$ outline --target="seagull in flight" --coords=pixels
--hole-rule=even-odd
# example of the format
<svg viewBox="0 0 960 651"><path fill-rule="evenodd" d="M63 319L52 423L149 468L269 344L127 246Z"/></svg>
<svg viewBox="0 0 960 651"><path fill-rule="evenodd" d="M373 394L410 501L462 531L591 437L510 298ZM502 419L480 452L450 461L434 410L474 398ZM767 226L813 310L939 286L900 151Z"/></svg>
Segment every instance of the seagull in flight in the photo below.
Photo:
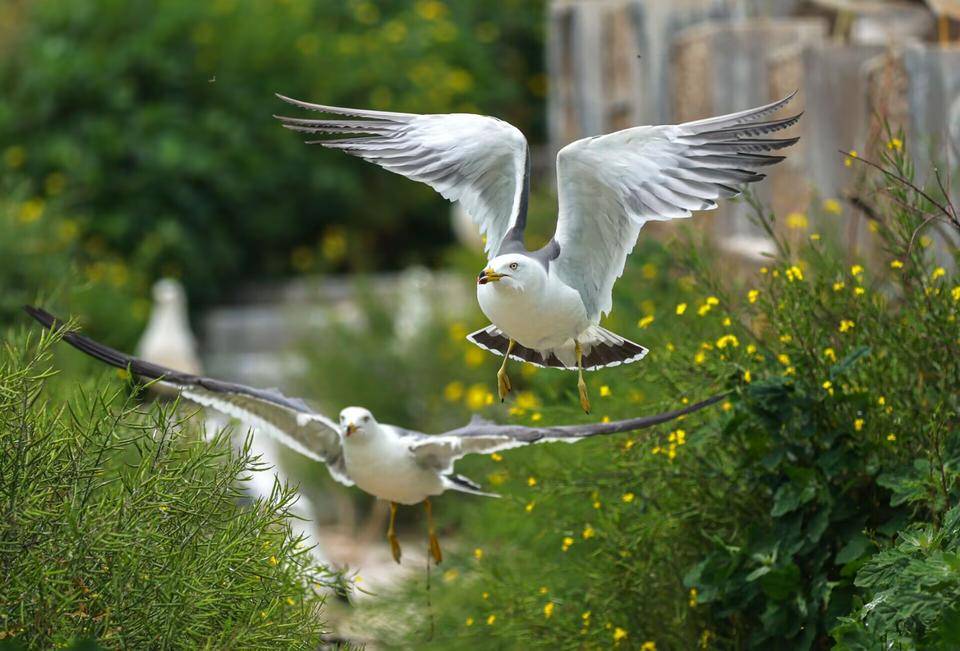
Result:
<svg viewBox="0 0 960 651"><path fill-rule="evenodd" d="M524 243L530 176L530 153L525 137L517 128L497 118L472 114L415 114L318 105L278 95L280 99L300 108L340 116L337 120L275 116L286 128L300 132L350 136L306 141L362 158L393 172L427 184L449 200L460 202L484 235L488 262L477 278L477 299L492 324L467 336L473 344L504 358L498 372L498 393L502 401L512 388L507 371L508 359L578 372L580 406L589 414L590 404L583 372L642 360L648 349L598 325L601 317L612 310L612 289L645 222L690 217L694 211L715 209L719 198L739 195L738 186L765 178L756 170L779 162L785 157L762 153L791 146L798 138L770 138L766 135L793 126L801 116L766 120L790 101L796 92L781 100L739 112L677 125L640 126L572 142L557 153L559 211L555 234L545 246L531 252Z"/></svg>
<svg viewBox="0 0 960 651"><path fill-rule="evenodd" d="M78 350L111 366L128 370L132 375L179 391L183 398L222 413L265 432L293 450L325 465L334 479L344 485L353 486L390 503L391 514L387 535L394 560L400 564L401 550L394 527L398 505L424 504L427 516L430 554L438 565L443 557L435 531L430 498L449 490L496 498L467 477L454 472L455 461L469 454L486 454L536 443L559 441L573 443L592 436L639 430L695 412L724 398L724 393L676 410L655 415L603 423L540 427L499 424L476 418L463 427L433 435L378 422L370 411L361 407L347 407L340 412L338 422L325 416L300 399L287 397L275 389L260 389L236 383L180 372L122 353L78 333L63 329L63 322L41 308L26 306L25 311L49 330L62 330L63 339Z"/></svg>

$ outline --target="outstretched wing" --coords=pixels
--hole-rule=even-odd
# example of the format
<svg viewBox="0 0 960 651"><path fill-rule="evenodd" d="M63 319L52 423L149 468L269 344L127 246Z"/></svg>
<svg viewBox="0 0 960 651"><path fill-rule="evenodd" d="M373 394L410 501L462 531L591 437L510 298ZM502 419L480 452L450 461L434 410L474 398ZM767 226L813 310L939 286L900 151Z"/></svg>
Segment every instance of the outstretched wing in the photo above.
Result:
<svg viewBox="0 0 960 651"><path fill-rule="evenodd" d="M278 95L280 99L301 108L344 116L357 119L310 119L276 116L286 128L299 132L350 135L356 137L310 141L306 142L340 150L375 163L388 170L429 185L450 201L459 201L486 237L485 250L491 257L500 251L505 240L521 242L525 226L529 185L529 157L526 139L518 129L503 121L492 117L470 114L414 114L366 110L313 104Z"/></svg>
<svg viewBox="0 0 960 651"><path fill-rule="evenodd" d="M454 461L468 454L486 454L536 443L560 442L573 443L594 436L644 429L698 411L723 399L728 394L722 393L683 408L655 415L601 423L545 427L530 427L519 425L500 425L487 420L475 419L465 426L439 435L418 434L411 436L410 450L422 465L445 472L451 472Z"/></svg>
<svg viewBox="0 0 960 651"><path fill-rule="evenodd" d="M326 464L332 476L344 485L354 485L345 470L340 437L335 423L312 409L303 400L287 397L276 390L263 390L243 385L180 372L125 354L75 332L66 332L62 338L79 350L109 365L128 370L134 375L179 389L184 398L215 410L257 427L299 453ZM24 306L27 313L49 329L58 329L64 324L48 312L35 307Z"/></svg>
<svg viewBox="0 0 960 651"><path fill-rule="evenodd" d="M553 263L560 280L578 290L590 317L595 319L612 308L612 285L623 272L626 257L635 245L640 230L647 221L690 217L693 211L714 209L718 198L738 195L737 186L765 178L756 169L779 162L785 157L760 153L793 145L798 138L774 139L761 136L787 128L798 122L800 115L772 121L758 121L786 105L796 93L779 101L737 113L676 125L636 127L601 136L578 140L560 150L557 157L559 214L555 238L560 246L560 255Z"/></svg>

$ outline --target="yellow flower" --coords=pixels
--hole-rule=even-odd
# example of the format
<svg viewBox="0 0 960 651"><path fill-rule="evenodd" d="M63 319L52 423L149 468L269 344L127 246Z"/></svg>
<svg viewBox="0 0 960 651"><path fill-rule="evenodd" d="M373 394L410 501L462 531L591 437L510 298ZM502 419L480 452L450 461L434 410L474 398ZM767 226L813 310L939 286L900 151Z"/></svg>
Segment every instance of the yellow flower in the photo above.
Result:
<svg viewBox="0 0 960 651"><path fill-rule="evenodd" d="M855 431L861 431L864 425L864 419L860 418L856 418L854 422L854 427Z"/></svg>
<svg viewBox="0 0 960 651"><path fill-rule="evenodd" d="M787 269L786 268L785 274L789 282L797 281L801 281L804 279L802 271L799 266L793 265Z"/></svg>
<svg viewBox="0 0 960 651"><path fill-rule="evenodd" d="M840 321L839 330L842 334L854 328L855 324L853 321L844 319Z"/></svg>
<svg viewBox="0 0 960 651"><path fill-rule="evenodd" d="M886 403L884 395L877 398L877 404L880 406L884 406Z"/></svg>
<svg viewBox="0 0 960 651"><path fill-rule="evenodd" d="M782 343L786 344L791 342L792 340L792 335L788 334L784 334L779 336L779 341Z"/></svg>
<svg viewBox="0 0 960 651"><path fill-rule="evenodd" d="M598 500L594 500L592 504L593 508L598 510L602 507L602 503Z"/></svg>
<svg viewBox="0 0 960 651"><path fill-rule="evenodd" d="M44 202L42 199L34 198L23 203L20 207L18 214L18 221L25 224L31 223L37 221L42 215L44 211Z"/></svg>
<svg viewBox="0 0 960 651"><path fill-rule="evenodd" d="M863 273L864 269L861 265L857 264L856 264L851 267L850 271L851 275L856 276L857 276Z"/></svg>
<svg viewBox="0 0 960 651"><path fill-rule="evenodd" d="M630 503L635 499L635 495L631 492L626 492L628 493L623 494L621 498L624 503Z"/></svg>
<svg viewBox="0 0 960 651"><path fill-rule="evenodd" d="M474 625L474 618L472 617L467 617L465 621L465 625L469 627Z"/></svg>
<svg viewBox="0 0 960 651"><path fill-rule="evenodd" d="M624 639L628 638L628 632L624 629L620 627L616 627L613 634L613 639L615 643L618 643Z"/></svg>
<svg viewBox="0 0 960 651"><path fill-rule="evenodd" d="M919 238L920 243L922 248L927 248L933 243L933 239L930 236L924 235Z"/></svg>
<svg viewBox="0 0 960 651"><path fill-rule="evenodd" d="M780 353L777 357L778 361L783 365L785 366L789 366L790 364L790 359L788 355Z"/></svg>
<svg viewBox="0 0 960 651"><path fill-rule="evenodd" d="M498 453L495 452L490 455L491 459L495 462L499 462L503 460L503 456Z"/></svg>
<svg viewBox="0 0 960 651"><path fill-rule="evenodd" d="M524 508L527 513L531 513L535 506L535 502L531 501L526 504Z"/></svg>
<svg viewBox="0 0 960 651"><path fill-rule="evenodd" d="M591 611L586 611L582 613L581 617L584 622L588 622L590 619L591 615Z"/></svg>
<svg viewBox="0 0 960 651"><path fill-rule="evenodd" d="M451 582L455 580L459 577L459 571L456 569L450 569L444 572L443 577L444 582Z"/></svg>
<svg viewBox="0 0 960 651"><path fill-rule="evenodd" d="M747 296L749 303L753 304L757 302L759 295L759 291L754 289L749 291Z"/></svg>
<svg viewBox="0 0 960 651"><path fill-rule="evenodd" d="M715 297L714 296L710 296L705 301L707 305L715 306L719 304L719 300Z"/></svg>
<svg viewBox="0 0 960 651"><path fill-rule="evenodd" d="M751 374L749 370L745 370L743 374L743 378L746 383L750 383L752 379Z"/></svg>
<svg viewBox="0 0 960 651"><path fill-rule="evenodd" d="M287 598L286 596L286 603L291 606L295 605L295 602L293 598L288 596Z"/></svg>
<svg viewBox="0 0 960 651"><path fill-rule="evenodd" d="M15 169L21 167L25 161L26 157L25 149L21 146L16 145L5 148L3 157L5 163L10 169Z"/></svg>
<svg viewBox="0 0 960 651"><path fill-rule="evenodd" d="M527 483L529 487L533 487L537 485L537 479L533 476L529 476L527 480Z"/></svg>
<svg viewBox="0 0 960 651"><path fill-rule="evenodd" d="M582 531L582 537L585 539L589 539L595 536L595 531L593 527L588 523Z"/></svg>
<svg viewBox="0 0 960 651"><path fill-rule="evenodd" d="M762 274L767 274L768 272L768 271L767 267L760 267L759 272Z"/></svg>
<svg viewBox="0 0 960 651"><path fill-rule="evenodd" d="M600 388L600 396L603 397L609 397L611 394L611 390L608 385L602 385Z"/></svg>
<svg viewBox="0 0 960 651"><path fill-rule="evenodd" d="M832 347L828 347L823 350L823 354L824 358L831 360L832 362L836 362L837 358L834 350Z"/></svg>
<svg viewBox="0 0 960 651"><path fill-rule="evenodd" d="M727 401L724 401L721 406L723 411L728 412L732 410L733 406L731 402Z"/></svg>
<svg viewBox="0 0 960 651"><path fill-rule="evenodd" d="M485 355L483 350L477 347L470 346L464 354L464 361L467 366L473 368L482 365L485 360Z"/></svg>
<svg viewBox="0 0 960 651"><path fill-rule="evenodd" d="M806 229L809 224L807 217L803 213L797 212L792 212L787 215L786 222L787 227L793 229Z"/></svg>
<svg viewBox="0 0 960 651"><path fill-rule="evenodd" d="M936 267L931 274L931 279L935 280L942 277L946 274L946 270L942 267Z"/></svg>
<svg viewBox="0 0 960 651"><path fill-rule="evenodd" d="M846 167L850 167L852 164L852 160L858 157L858 153L855 150L851 150L847 155L845 159L844 164Z"/></svg>
<svg viewBox="0 0 960 651"><path fill-rule="evenodd" d="M703 364L706 359L706 354L701 350L696 353L694 359L694 363L698 365Z"/></svg>
<svg viewBox="0 0 960 651"><path fill-rule="evenodd" d="M554 608L554 602L549 602L544 606L543 611L545 618L549 618L552 616Z"/></svg>
<svg viewBox="0 0 960 651"><path fill-rule="evenodd" d="M822 388L826 390L828 390L832 388L832 382L828 380L822 383Z"/></svg>
<svg viewBox="0 0 960 651"><path fill-rule="evenodd" d="M467 390L465 399L467 407L472 411L476 411L482 408L486 403L486 396L487 392L485 384L478 383L473 385Z"/></svg>
<svg viewBox="0 0 960 651"><path fill-rule="evenodd" d="M951 296L954 302L956 302L960 301L960 286L955 286L951 291Z"/></svg>
<svg viewBox="0 0 960 651"><path fill-rule="evenodd" d="M886 144L888 150L895 150L899 152L903 150L903 143L900 138L894 137L889 140Z"/></svg>
<svg viewBox="0 0 960 651"><path fill-rule="evenodd" d="M812 233L811 235L810 233L809 239L812 241L819 241L821 238L820 234L816 233Z"/></svg>
<svg viewBox="0 0 960 651"><path fill-rule="evenodd" d="M689 592L689 598L688 602L690 607L692 608L696 607L697 603L698 592L696 588L691 588Z"/></svg>
<svg viewBox="0 0 960 651"><path fill-rule="evenodd" d="M492 614L488 616L486 620L486 625L491 626L495 623L496 619L496 615Z"/></svg>
<svg viewBox="0 0 960 651"><path fill-rule="evenodd" d="M685 303L681 303L676 306L676 314L679 315L683 315L685 312L687 308L687 304Z"/></svg>
<svg viewBox="0 0 960 651"><path fill-rule="evenodd" d="M571 537L568 536L563 538L561 547L563 552L566 552L569 548L576 541Z"/></svg>
<svg viewBox="0 0 960 651"><path fill-rule="evenodd" d="M824 211L829 214L838 215L842 213L842 206L838 200L832 198L828 198L822 202L822 206Z"/></svg>
<svg viewBox="0 0 960 651"><path fill-rule="evenodd" d="M482 549L483 548L475 548L474 552L474 556L476 560L482 560L484 553Z"/></svg>
<svg viewBox="0 0 960 651"><path fill-rule="evenodd" d="M703 303L698 309L698 315L702 317L709 313L712 307L709 303Z"/></svg>
<svg viewBox="0 0 960 651"><path fill-rule="evenodd" d="M279 561L278 560L275 555L271 555L268 562L272 566L277 566Z"/></svg>
<svg viewBox="0 0 960 651"><path fill-rule="evenodd" d="M604 415L601 419L602 424L603 423L608 423L612 421L608 415Z"/></svg>
<svg viewBox="0 0 960 651"><path fill-rule="evenodd" d="M719 338L716 342L717 348L725 348L729 345L733 347L739 347L739 342L736 336L732 334L727 334Z"/></svg>
<svg viewBox="0 0 960 651"><path fill-rule="evenodd" d="M542 414L539 412L534 412L531 416L531 421L536 422L542 419Z"/></svg>
<svg viewBox="0 0 960 651"><path fill-rule="evenodd" d="M900 269L904 267L904 263L902 261L898 260L892 260L890 263L890 267L893 269Z"/></svg>
<svg viewBox="0 0 960 651"><path fill-rule="evenodd" d="M641 647L641 651L656 651L656 646L655 642L651 641L646 641Z"/></svg>
<svg viewBox="0 0 960 651"><path fill-rule="evenodd" d="M896 441L896 435L892 433L889 433L886 438L887 441L892 442Z"/></svg>
<svg viewBox="0 0 960 651"><path fill-rule="evenodd" d="M458 381L453 381L446 385L444 389L444 399L450 402L457 402L464 396L464 385Z"/></svg>
<svg viewBox="0 0 960 651"><path fill-rule="evenodd" d="M844 289L845 285L843 281L836 281L838 282L834 282L832 287L835 292L838 292Z"/></svg>
<svg viewBox="0 0 960 651"><path fill-rule="evenodd" d="M522 409L533 409L539 407L539 402L535 394L530 391L520 391L516 398L516 405Z"/></svg>
<svg viewBox="0 0 960 651"><path fill-rule="evenodd" d="M646 328L654 322L654 315L649 315L645 316L638 321L638 327L642 328Z"/></svg>
<svg viewBox="0 0 960 651"><path fill-rule="evenodd" d="M751 355L755 353L757 349L757 347L753 344L748 344L746 348L746 352Z"/></svg>
<svg viewBox="0 0 960 651"><path fill-rule="evenodd" d="M855 287L854 289L854 293L856 296L860 296L864 294L865 294L865 288L861 287Z"/></svg>

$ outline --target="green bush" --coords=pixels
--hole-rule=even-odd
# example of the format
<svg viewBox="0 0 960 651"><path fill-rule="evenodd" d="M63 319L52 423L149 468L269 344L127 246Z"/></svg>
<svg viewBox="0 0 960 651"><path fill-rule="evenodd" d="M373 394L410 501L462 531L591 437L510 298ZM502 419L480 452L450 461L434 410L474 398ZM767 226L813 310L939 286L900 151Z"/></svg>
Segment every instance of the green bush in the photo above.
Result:
<svg viewBox="0 0 960 651"><path fill-rule="evenodd" d="M652 648L828 648L837 640L851 648L923 647L936 643L956 648L955 590L960 572L954 544L960 455L960 280L945 261L937 262L923 221L932 214L941 228L960 229L953 207L911 188L913 169L894 138L878 173L870 174L862 195L869 197L875 242L885 255L873 263L855 259L835 245L833 227L822 233L803 232L807 219L791 219L785 228L757 206L757 220L778 241L779 253L744 286L733 285L714 259L700 245L686 247L690 272L675 267L652 282L672 284L673 297L632 285L642 278L640 254L617 291L621 314L648 314L635 328L621 322L613 329L654 349L644 363L588 378L607 387L595 401L598 414L614 417L656 409L650 399L691 400L725 389L733 391L726 403L659 431L565 446L538 447L464 465L498 482L504 501L472 501L457 511L466 545L451 553L422 618L409 618L408 603L423 585L385 596L376 610L393 607L411 643L439 648ZM542 424L569 420L570 391L549 392L555 382L540 371L531 379ZM530 410L516 410L514 418L531 420ZM641 299L654 300L656 310L643 309ZM553 374L561 387L569 375Z"/></svg>
<svg viewBox="0 0 960 651"><path fill-rule="evenodd" d="M310 553L291 533L287 519L294 491L278 484L271 498L243 504L243 479L261 466L246 447L234 453L224 433L207 442L198 435L202 430L172 407L156 405L142 412L124 386L102 389L90 387L50 393L49 349L58 339L46 333L38 342L9 342L0 359L0 636L36 649L62 647L79 638L94 639L105 648L316 648L323 630L318 592L334 579L312 563Z"/></svg>
<svg viewBox="0 0 960 651"><path fill-rule="evenodd" d="M183 276L195 300L221 299L235 281L297 271L393 268L414 260L432 261L449 238L448 204L431 190L358 160L304 145L302 136L283 130L270 114L296 110L273 97L275 92L325 103L422 112L491 111L542 137L545 84L541 63L543 3L511 0L502 3L419 1L282 2L101 0L42 0L13 6L5 15L13 24L0 61L0 138L4 166L24 173L37 184L61 189L87 214L95 215L80 235L157 274Z"/></svg>

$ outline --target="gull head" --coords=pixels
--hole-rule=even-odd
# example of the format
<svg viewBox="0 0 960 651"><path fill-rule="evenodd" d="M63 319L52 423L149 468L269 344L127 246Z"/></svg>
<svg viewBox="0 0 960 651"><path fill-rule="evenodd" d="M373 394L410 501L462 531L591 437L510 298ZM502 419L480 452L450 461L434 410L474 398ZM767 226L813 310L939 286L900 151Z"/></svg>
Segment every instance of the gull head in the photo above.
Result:
<svg viewBox="0 0 960 651"><path fill-rule="evenodd" d="M153 285L152 292L154 300L158 305L173 305L181 307L186 305L186 295L182 285L178 281L168 278L162 278Z"/></svg>
<svg viewBox="0 0 960 651"><path fill-rule="evenodd" d="M340 412L339 420L342 433L345 438L349 438L366 439L376 432L378 425L371 412L365 408L357 407L347 407Z"/></svg>
<svg viewBox="0 0 960 651"><path fill-rule="evenodd" d="M538 261L528 256L514 253L497 256L489 262L487 267L478 275L477 282L479 286L492 284L517 291L526 291L541 286L546 280L546 271Z"/></svg>

